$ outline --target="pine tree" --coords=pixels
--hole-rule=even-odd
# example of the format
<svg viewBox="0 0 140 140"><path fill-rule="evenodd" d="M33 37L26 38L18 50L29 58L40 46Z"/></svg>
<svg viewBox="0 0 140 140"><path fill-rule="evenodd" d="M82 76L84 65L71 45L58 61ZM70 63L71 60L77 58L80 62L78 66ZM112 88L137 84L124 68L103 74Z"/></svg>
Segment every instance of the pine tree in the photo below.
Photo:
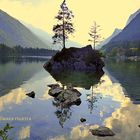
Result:
<svg viewBox="0 0 140 140"><path fill-rule="evenodd" d="M62 4L60 5L60 9L57 16L55 18L58 20L58 24L53 26L53 28L54 36L52 37L53 41L54 44L61 43L64 49L66 46L66 41L69 37L69 34L73 34L75 30L74 31L72 20L73 17L74 19L74 16L71 10L69 10L66 4L66 0L64 0Z"/></svg>
<svg viewBox="0 0 140 140"><path fill-rule="evenodd" d="M95 21L94 24L91 28L89 35L90 35L91 39L87 40L93 43L94 49L95 51L96 44L101 42L101 34L100 36L99 32L101 29L100 30L100 25L97 25L97 23Z"/></svg>

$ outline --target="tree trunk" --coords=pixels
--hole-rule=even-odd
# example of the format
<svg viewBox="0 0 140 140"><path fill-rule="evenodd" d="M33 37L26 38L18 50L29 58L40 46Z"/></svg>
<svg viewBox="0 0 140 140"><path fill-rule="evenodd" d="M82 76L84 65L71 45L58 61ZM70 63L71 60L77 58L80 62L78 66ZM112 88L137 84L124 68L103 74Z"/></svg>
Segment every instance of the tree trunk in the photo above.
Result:
<svg viewBox="0 0 140 140"><path fill-rule="evenodd" d="M65 49L65 22L63 17L63 49Z"/></svg>
<svg viewBox="0 0 140 140"><path fill-rule="evenodd" d="M96 46L95 40L94 38L94 51L95 49L95 44Z"/></svg>

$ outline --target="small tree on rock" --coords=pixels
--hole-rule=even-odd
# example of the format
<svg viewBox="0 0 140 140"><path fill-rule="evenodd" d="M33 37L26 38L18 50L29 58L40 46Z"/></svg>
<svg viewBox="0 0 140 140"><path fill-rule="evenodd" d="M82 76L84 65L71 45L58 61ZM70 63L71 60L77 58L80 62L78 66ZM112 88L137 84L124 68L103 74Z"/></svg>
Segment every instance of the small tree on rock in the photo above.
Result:
<svg viewBox="0 0 140 140"><path fill-rule="evenodd" d="M97 25L97 23L95 21L94 24L91 28L89 35L90 35L91 39L87 40L93 43L94 49L95 51L96 44L100 43L101 41L101 35L99 33L101 29L100 30L100 25Z"/></svg>
<svg viewBox="0 0 140 140"><path fill-rule="evenodd" d="M53 41L53 44L61 43L64 49L66 46L66 40L68 39L69 35L69 34L73 34L75 30L74 31L72 20L74 17L74 16L71 10L69 10L66 4L66 0L64 0L62 4L60 5L60 9L57 16L55 17L58 21L58 24L53 26L53 28L54 36L52 37Z"/></svg>

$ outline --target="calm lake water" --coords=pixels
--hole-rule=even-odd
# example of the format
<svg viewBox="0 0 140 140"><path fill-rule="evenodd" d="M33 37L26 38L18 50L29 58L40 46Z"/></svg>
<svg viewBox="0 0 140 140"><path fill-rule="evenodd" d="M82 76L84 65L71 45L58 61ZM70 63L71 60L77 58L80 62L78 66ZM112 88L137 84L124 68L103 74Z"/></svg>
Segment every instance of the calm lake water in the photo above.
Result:
<svg viewBox="0 0 140 140"><path fill-rule="evenodd" d="M140 140L140 129L138 126L140 123L140 62L122 62L108 61L104 70L105 71L104 75L98 75L78 73L62 73L58 75L56 73L52 76L46 71L42 68L45 61L36 60L38 61L17 60L11 61L0 60L0 127L2 127L7 123L15 127L9 131L9 138L16 140L87 140ZM56 81L61 84L73 83L75 86L82 94L81 98L82 102L79 106L72 106L69 108L64 108L61 112L59 106L56 106L52 97L48 95L49 88L46 86L49 84L56 83ZM97 127L98 126L106 126L112 129L116 134L114 137L109 137L101 138L94 136L90 135L89 129ZM34 99L25 95L30 92L33 91L36 93L36 97ZM82 117L86 118L86 123L82 123L78 120ZM89 97L92 97L92 102L86 99Z"/></svg>

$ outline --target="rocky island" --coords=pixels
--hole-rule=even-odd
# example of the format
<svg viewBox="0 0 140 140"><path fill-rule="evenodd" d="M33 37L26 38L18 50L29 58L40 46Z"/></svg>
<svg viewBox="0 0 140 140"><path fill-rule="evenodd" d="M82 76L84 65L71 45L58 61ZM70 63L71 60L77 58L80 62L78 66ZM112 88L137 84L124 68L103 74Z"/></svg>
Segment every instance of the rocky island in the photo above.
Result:
<svg viewBox="0 0 140 140"><path fill-rule="evenodd" d="M64 71L68 70L70 71L87 72L96 72L98 73L103 72L104 63L102 59L101 58L102 56L100 52L91 48L93 47L90 45L87 46L82 48L75 48L73 47L69 48L65 48L61 50L62 51L56 53L56 55L51 58L48 62L44 64L44 67L47 71L52 72Z"/></svg>

